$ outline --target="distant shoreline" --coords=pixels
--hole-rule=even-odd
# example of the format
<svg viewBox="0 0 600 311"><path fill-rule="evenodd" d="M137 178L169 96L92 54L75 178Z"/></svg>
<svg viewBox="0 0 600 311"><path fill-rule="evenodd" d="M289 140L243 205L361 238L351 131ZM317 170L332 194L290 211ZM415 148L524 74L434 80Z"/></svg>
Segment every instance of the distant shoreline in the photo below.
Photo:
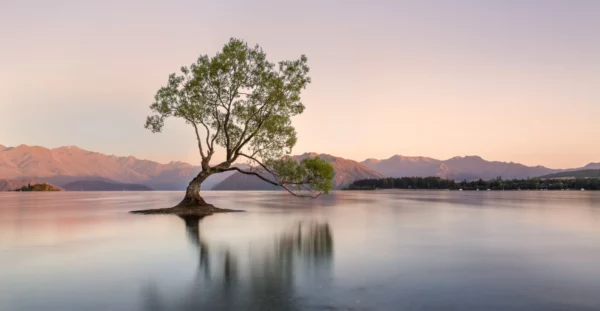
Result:
<svg viewBox="0 0 600 311"><path fill-rule="evenodd" d="M469 189L465 190L457 189L415 189L393 188L387 188L365 189L349 189L345 188L343 189L339 189L339 191L441 191L464 192L535 192L540 191L561 192L568 191L572 192L593 191L600 191L600 189L583 189L585 190L577 189L516 189L504 189L477 190Z"/></svg>
<svg viewBox="0 0 600 311"><path fill-rule="evenodd" d="M443 190L466 191L563 191L600 190L600 178L548 179L536 178L504 180L500 177L492 180L485 181L481 179L474 181L464 181L458 182L454 180L444 179L437 177L404 177L400 178L363 179L355 181L343 190L364 190L387 189L426 190Z"/></svg>

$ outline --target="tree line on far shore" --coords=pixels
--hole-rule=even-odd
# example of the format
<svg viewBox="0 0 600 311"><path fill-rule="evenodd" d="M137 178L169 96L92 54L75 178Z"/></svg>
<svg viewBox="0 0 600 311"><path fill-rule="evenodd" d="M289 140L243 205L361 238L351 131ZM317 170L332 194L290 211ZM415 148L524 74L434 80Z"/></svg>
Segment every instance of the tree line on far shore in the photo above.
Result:
<svg viewBox="0 0 600 311"><path fill-rule="evenodd" d="M500 177L492 180L485 181L481 179L474 181L465 181L457 182L453 180L443 179L439 177L404 177L398 178L363 179L355 181L343 190L363 190L386 189L419 189L478 190L567 190L600 190L600 178L551 179L545 179L535 178L504 180Z"/></svg>

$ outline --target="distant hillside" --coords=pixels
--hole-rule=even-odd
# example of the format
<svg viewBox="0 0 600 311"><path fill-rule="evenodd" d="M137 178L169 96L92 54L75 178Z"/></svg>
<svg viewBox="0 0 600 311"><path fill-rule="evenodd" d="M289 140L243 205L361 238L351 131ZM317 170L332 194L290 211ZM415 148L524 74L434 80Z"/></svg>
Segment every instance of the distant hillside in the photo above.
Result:
<svg viewBox="0 0 600 311"><path fill-rule="evenodd" d="M120 157L88 151L73 146L50 149L36 146L21 145L16 147L7 147L0 144L0 178L12 180L23 179L34 179L60 186L74 182L87 180L139 184L144 185L156 190L184 190L188 184L200 171L200 167L181 162L172 162L165 164L130 157ZM322 154L321 157L329 159L336 170L334 184L337 189L357 179L385 177L416 177L437 176L443 178L457 180L493 179L500 176L505 179L517 179L540 176L566 171L552 169L541 166L528 166L510 162L487 161L477 156L457 157L446 160L441 160L425 157L416 157L394 156L385 160L369 159L361 163L329 155ZM266 187L258 178L248 177L236 172L227 172L210 176L202 185L202 190L208 190L214 187L218 190L243 188L260 189ZM593 169L600 169L600 163L591 163L582 168L575 168L570 170ZM306 154L294 157L298 159L316 154Z"/></svg>
<svg viewBox="0 0 600 311"><path fill-rule="evenodd" d="M534 177L559 171L541 166L531 167L516 163L510 162L487 161L477 156L456 157L446 160L440 160L424 157L408 157L396 155L388 159L382 160L368 159L362 162L366 166L387 177L420 177L435 176L447 179L458 180L471 180L482 179L486 180L493 179L500 176L505 179L518 179L530 177Z"/></svg>
<svg viewBox="0 0 600 311"><path fill-rule="evenodd" d="M215 186L219 184L229 177L238 172L236 171L227 171L225 172L219 173L211 175L202 183L201 188L203 190L212 190ZM234 164L233 166L235 167L246 168L249 166L245 164Z"/></svg>
<svg viewBox="0 0 600 311"><path fill-rule="evenodd" d="M201 168L182 162L171 162L167 164L162 164L147 160L142 160L131 156L127 157L120 157L87 151L74 146L51 149L35 146L21 145L17 147L0 147L0 177L8 179L36 179L62 185L79 180L111 180L123 183L132 183L143 184L157 190L182 190L186 188L190 180L199 172Z"/></svg>
<svg viewBox="0 0 600 311"><path fill-rule="evenodd" d="M541 176L539 177L543 179L564 178L600 178L600 169L588 169L586 170L578 170L572 171L562 172L551 174Z"/></svg>
<svg viewBox="0 0 600 311"><path fill-rule="evenodd" d="M387 177L417 177L438 176L444 178L443 174L443 170L441 167L441 161L435 159L424 157L409 157L397 155L385 160L368 159L362 162L361 163Z"/></svg>
<svg viewBox="0 0 600 311"><path fill-rule="evenodd" d="M313 157L318 156L328 162L334 167L335 173L333 183L334 189L339 189L351 183L355 180L373 178L379 178L383 176L361 164L355 161L332 156L327 154L307 153L292 157L299 161L308 157ZM213 190L271 190L280 189L269 184L257 177L237 172L213 188ZM269 176L267 173L265 176Z"/></svg>
<svg viewBox="0 0 600 311"><path fill-rule="evenodd" d="M22 187L30 185L43 184L44 182L40 180L34 179L8 180L10 179L0 179L0 191L10 191L22 188ZM59 190L64 190L64 189L55 185L51 184L48 184L51 186L58 189Z"/></svg>
<svg viewBox="0 0 600 311"><path fill-rule="evenodd" d="M600 169L600 162L598 163L590 163L580 169Z"/></svg>
<svg viewBox="0 0 600 311"><path fill-rule="evenodd" d="M64 189L68 191L152 191L152 189L147 186L139 184L121 183L110 182L97 180L85 180L83 181L77 181L69 183L63 186Z"/></svg>

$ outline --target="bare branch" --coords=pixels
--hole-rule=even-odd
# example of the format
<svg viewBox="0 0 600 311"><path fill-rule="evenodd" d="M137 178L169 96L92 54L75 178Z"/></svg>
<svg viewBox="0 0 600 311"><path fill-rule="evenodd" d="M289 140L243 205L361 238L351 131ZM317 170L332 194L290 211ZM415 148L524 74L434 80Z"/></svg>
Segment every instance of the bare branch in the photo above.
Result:
<svg viewBox="0 0 600 311"><path fill-rule="evenodd" d="M207 133L205 138L208 150L208 154L209 153L213 151L213 148L211 144L209 143L210 131L207 125L202 121L199 122L204 126L205 130L206 128Z"/></svg>
<svg viewBox="0 0 600 311"><path fill-rule="evenodd" d="M227 107L226 110L225 121L224 119L223 129L225 136L226 140L225 144L226 148L226 159L229 160L231 159L230 137L229 134L229 128L228 126L231 112L230 111L230 107Z"/></svg>
<svg viewBox="0 0 600 311"><path fill-rule="evenodd" d="M246 171L234 166L227 169L224 169L222 172L235 170L241 173L248 175L253 175L258 177L264 181L272 185L276 186L280 186L282 185L277 182L273 181L263 176L256 172Z"/></svg>
<svg viewBox="0 0 600 311"><path fill-rule="evenodd" d="M255 162L259 165L267 172L271 174L276 180L279 186L280 186L289 192L292 191L288 189L287 190L286 185L296 185L305 186L311 181L305 180L298 182L282 182L278 177L276 173L275 173L271 170L259 160L251 156L249 156L243 153L238 154L249 159ZM310 189L306 189L309 190L310 192ZM319 194L320 196L320 191Z"/></svg>
<svg viewBox="0 0 600 311"><path fill-rule="evenodd" d="M263 148L255 150L251 156L251 157L255 157L258 153L265 150L265 148Z"/></svg>
<svg viewBox="0 0 600 311"><path fill-rule="evenodd" d="M201 140L199 136L198 128L196 123L190 118L187 120L192 123L194 127L198 144L200 151L201 156L203 160L206 160L210 155L205 156L203 150ZM205 138L208 150L208 154L212 154L212 147L209 143L208 139L210 135L210 131L206 124L205 124L201 119L200 122L204 127L206 130L206 136ZM185 89L184 87L183 92L187 101L187 104L190 105L191 103L188 92L186 88ZM187 84L191 83L190 82L188 74L187 73L185 74L186 84Z"/></svg>
<svg viewBox="0 0 600 311"><path fill-rule="evenodd" d="M198 146L200 153L201 157L203 160L207 158L206 157L204 153L202 143L199 135L198 128L195 122L189 119L187 120L193 125L195 132L197 140Z"/></svg>
<svg viewBox="0 0 600 311"><path fill-rule="evenodd" d="M257 159L251 156L249 156L243 153L240 153L238 154L244 157L248 158L248 159L253 161L260 165L263 169L275 176L275 174L260 161Z"/></svg>
<svg viewBox="0 0 600 311"><path fill-rule="evenodd" d="M299 194L294 192L288 188L285 184L281 184L277 182L271 180L267 178L256 172L246 171L241 169L237 167L230 167L232 168L225 169L222 171L230 171L234 170L239 172L243 174L256 176L257 177L266 182L272 185L277 186L282 188L291 194L297 197L304 198L316 198L318 197L323 193L319 192L315 195L311 195Z"/></svg>
<svg viewBox="0 0 600 311"><path fill-rule="evenodd" d="M215 105L214 116L217 123L217 130L212 139L210 145L212 150L214 151L214 143L220 133L221 129L221 124L220 120L218 116L218 109Z"/></svg>

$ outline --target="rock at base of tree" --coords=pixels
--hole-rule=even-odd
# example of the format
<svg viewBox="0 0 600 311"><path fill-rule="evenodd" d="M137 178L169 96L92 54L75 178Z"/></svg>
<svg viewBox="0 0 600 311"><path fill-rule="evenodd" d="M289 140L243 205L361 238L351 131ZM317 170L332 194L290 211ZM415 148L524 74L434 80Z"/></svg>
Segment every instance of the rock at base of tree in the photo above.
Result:
<svg viewBox="0 0 600 311"><path fill-rule="evenodd" d="M166 215L191 216L206 216L211 215L217 213L240 212L245 212L242 210L235 210L218 208L210 204L203 204L205 205L189 206L180 206L180 205L170 208L155 209L141 210L131 211L130 213L136 214L151 215L158 215L162 214Z"/></svg>

